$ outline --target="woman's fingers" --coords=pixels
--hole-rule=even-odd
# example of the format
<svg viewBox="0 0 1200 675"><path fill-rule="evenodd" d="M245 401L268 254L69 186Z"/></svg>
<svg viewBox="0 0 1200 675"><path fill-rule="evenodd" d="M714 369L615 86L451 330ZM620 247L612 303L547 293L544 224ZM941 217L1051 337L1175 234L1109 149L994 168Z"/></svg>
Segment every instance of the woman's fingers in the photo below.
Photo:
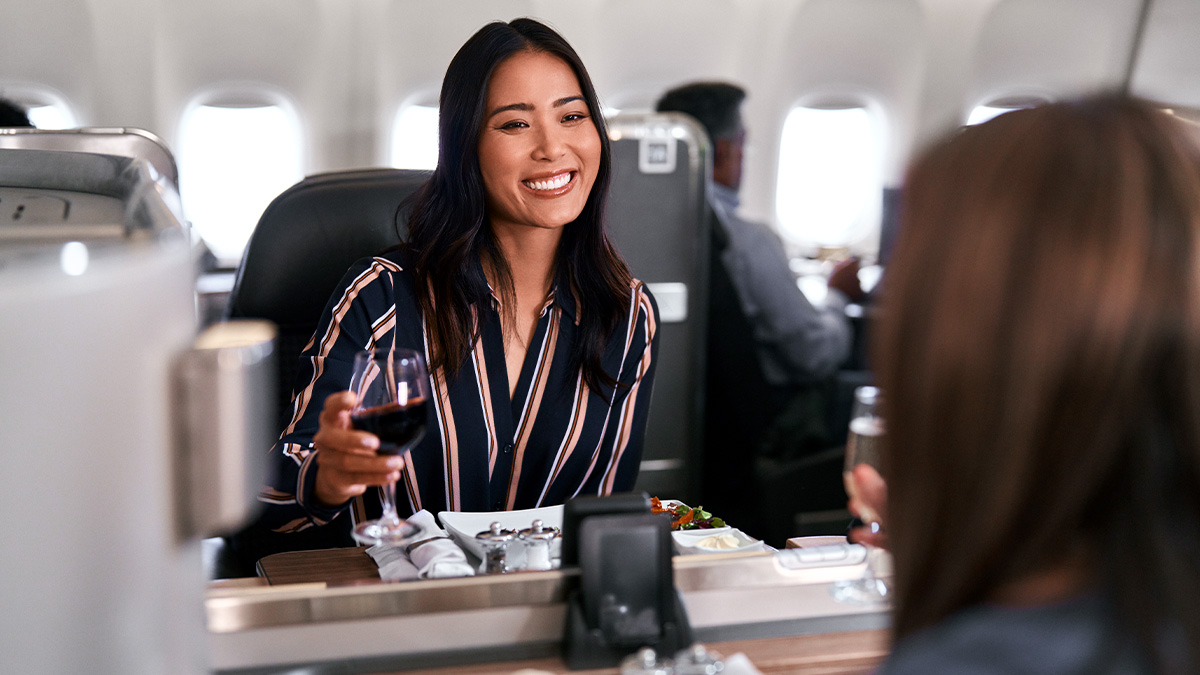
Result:
<svg viewBox="0 0 1200 675"><path fill-rule="evenodd" d="M849 535L849 541L885 548L888 544L887 533L883 526L886 519L887 486L885 481L875 468L867 464L858 464L852 469L855 497L849 501L848 509L857 516L867 522L864 526L853 529Z"/></svg>
<svg viewBox="0 0 1200 675"><path fill-rule="evenodd" d="M356 400L355 395L349 391L343 391L329 395L326 399L319 420L320 427L335 426L343 428L350 428L350 413Z"/></svg>
<svg viewBox="0 0 1200 675"><path fill-rule="evenodd" d="M386 474L403 469L403 457L392 455L360 454L322 450L318 456L319 463L323 470L330 469L344 473Z"/></svg>
<svg viewBox="0 0 1200 675"><path fill-rule="evenodd" d="M886 520L887 515L886 511L887 489L886 483L876 469L868 464L859 464L852 468L852 475L856 488L856 498L851 500L850 509L857 514L869 520Z"/></svg>
<svg viewBox="0 0 1200 675"><path fill-rule="evenodd" d="M874 523L854 528L853 528L848 535L849 542L864 544L881 548L888 549L888 538L886 532L879 523Z"/></svg>
<svg viewBox="0 0 1200 675"><path fill-rule="evenodd" d="M356 399L350 391L331 394L326 400L319 419L319 428L313 439L317 454L316 496L320 502L330 506L337 506L366 491L368 487L381 485L398 480L403 464L403 457L377 454L379 439L375 435L351 428L350 414Z"/></svg>
<svg viewBox="0 0 1200 675"><path fill-rule="evenodd" d="M330 395L326 400L319 419L319 428L314 437L314 444L318 450L374 456L379 446L379 438L372 434L353 429L351 425L350 414L356 398L349 390Z"/></svg>

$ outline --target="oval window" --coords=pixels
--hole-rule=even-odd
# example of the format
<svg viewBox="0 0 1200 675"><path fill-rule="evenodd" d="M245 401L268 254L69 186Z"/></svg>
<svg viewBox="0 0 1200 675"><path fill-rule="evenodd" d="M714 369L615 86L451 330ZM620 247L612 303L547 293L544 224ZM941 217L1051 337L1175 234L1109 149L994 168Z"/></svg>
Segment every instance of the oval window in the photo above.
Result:
<svg viewBox="0 0 1200 675"><path fill-rule="evenodd" d="M392 137L391 166L402 169L432 170L436 167L438 156L438 108L433 106L411 105L401 110L394 123Z"/></svg>
<svg viewBox="0 0 1200 675"><path fill-rule="evenodd" d="M780 142L776 197L776 212L783 236L793 243L809 247L843 247L863 239L878 222L881 195L883 149L882 134L876 116L865 107L826 109L811 107L795 107L786 118Z"/></svg>
<svg viewBox="0 0 1200 675"><path fill-rule="evenodd" d="M236 267L261 214L272 199L303 177L300 126L296 114L280 105L249 104L245 105L202 105L192 106L182 121L179 145L180 191L185 215L223 267Z"/></svg>

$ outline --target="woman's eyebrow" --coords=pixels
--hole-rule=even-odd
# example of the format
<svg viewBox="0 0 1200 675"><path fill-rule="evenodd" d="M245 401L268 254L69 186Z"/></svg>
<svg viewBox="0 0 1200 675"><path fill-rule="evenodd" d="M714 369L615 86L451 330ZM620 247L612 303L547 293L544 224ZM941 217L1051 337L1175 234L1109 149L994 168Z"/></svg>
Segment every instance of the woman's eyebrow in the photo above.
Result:
<svg viewBox="0 0 1200 675"><path fill-rule="evenodd" d="M500 113L513 110L527 112L533 111L536 107L531 104L527 103L514 103L497 107L488 114L489 119ZM553 108L561 107L577 101L586 101L582 95L572 95L555 100L552 104Z"/></svg>

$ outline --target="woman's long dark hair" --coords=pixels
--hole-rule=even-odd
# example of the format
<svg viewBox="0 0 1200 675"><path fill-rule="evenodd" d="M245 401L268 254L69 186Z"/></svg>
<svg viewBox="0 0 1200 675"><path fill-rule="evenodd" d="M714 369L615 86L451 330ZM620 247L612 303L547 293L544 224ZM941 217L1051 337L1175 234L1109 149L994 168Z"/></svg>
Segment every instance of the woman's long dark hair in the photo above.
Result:
<svg viewBox="0 0 1200 675"><path fill-rule="evenodd" d="M1007 584L1068 565L1113 598L1124 631L1135 633L1160 672L1179 672L1178 654L1163 654L1163 637L1200 667L1200 386L1200 154L1180 122L1144 103L1114 95L1006 114L937 146L916 163L906 182L899 244L888 274L876 354L889 428L885 461L896 588L895 634L902 638L971 605L991 600Z"/></svg>
<svg viewBox="0 0 1200 675"><path fill-rule="evenodd" d="M532 19L522 18L509 23L493 22L483 27L465 43L450 63L441 88L438 165L429 181L414 195L408 238L418 290L418 298L430 336L432 367L457 373L479 335L474 309L490 301L489 285L477 260L487 261L495 272L504 307L512 307L512 273L488 226L485 193L478 155L478 140L484 121L488 84L497 65L522 50L544 52L560 58L574 70L601 142L601 155L595 181L581 214L565 227L556 260L556 278L565 281L570 289L559 287L559 293L570 291L579 299L579 338L572 347L571 368L582 367L585 381L596 392L615 385L615 374L604 373L600 362L608 339L627 311L631 290L631 276L627 266L605 235L603 217L611 176L611 151L603 115L591 79L574 49L552 29Z"/></svg>

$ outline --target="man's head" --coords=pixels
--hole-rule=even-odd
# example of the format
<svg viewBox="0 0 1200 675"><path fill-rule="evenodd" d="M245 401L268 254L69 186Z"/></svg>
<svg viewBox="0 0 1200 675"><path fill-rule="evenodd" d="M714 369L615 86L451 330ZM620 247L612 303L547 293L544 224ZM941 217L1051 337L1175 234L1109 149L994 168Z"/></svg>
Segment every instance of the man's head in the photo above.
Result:
<svg viewBox="0 0 1200 675"><path fill-rule="evenodd" d="M0 127L32 127L32 126L25 110L14 103L4 99L0 99Z"/></svg>
<svg viewBox="0 0 1200 675"><path fill-rule="evenodd" d="M714 147L713 166L713 180L735 190L739 188L741 180L742 159L745 131L742 122L740 107L746 95L745 90L735 85L721 82L697 82L675 88L665 93L659 100L656 107L658 112L681 112L696 118L705 129Z"/></svg>

